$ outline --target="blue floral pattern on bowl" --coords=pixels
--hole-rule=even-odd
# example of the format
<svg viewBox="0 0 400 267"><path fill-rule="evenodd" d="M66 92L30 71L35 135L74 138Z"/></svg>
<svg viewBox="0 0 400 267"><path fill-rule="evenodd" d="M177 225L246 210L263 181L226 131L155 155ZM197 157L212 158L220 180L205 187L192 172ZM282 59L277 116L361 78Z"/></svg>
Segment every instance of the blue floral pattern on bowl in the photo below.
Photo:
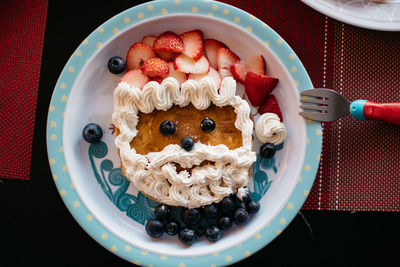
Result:
<svg viewBox="0 0 400 267"><path fill-rule="evenodd" d="M103 142L99 141L90 145L88 151L89 160L95 176L103 191L106 195L115 205L118 209L126 213L126 215L142 225L144 225L147 220L153 218L153 210L158 204L158 203L147 197L140 192L135 196L131 194L127 193L128 188L130 183L122 173L121 168L114 168L113 162L109 159L105 159L101 161L98 171L94 158L102 159L107 155L108 151L107 145ZM117 189L112 189L111 185Z"/></svg>
<svg viewBox="0 0 400 267"><path fill-rule="evenodd" d="M276 160L275 156L271 158L267 159L262 157L261 154L257 154L257 158L255 163L253 165L253 180L254 184L252 193L251 195L252 199L259 201L267 192L269 188L272 183L272 181L268 179L268 175L266 171L272 169L274 173L278 173L278 168L276 164ZM284 142L276 147L276 151L282 150Z"/></svg>

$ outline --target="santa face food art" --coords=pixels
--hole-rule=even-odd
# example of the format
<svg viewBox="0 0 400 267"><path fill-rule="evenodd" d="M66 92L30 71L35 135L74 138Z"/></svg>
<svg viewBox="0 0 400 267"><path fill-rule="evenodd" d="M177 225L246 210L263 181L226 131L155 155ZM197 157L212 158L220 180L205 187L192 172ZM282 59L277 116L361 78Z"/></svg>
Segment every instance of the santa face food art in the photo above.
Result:
<svg viewBox="0 0 400 267"><path fill-rule="evenodd" d="M243 190L249 183L249 168L257 158L252 149L252 138L253 122L249 117L251 108L244 99L236 95L236 81L230 77L224 78L219 90L211 78L206 77L199 81L189 80L180 85L175 78L168 77L160 84L154 81L147 83L142 90L125 82L120 82L114 92L114 112L112 118L117 130L116 145L118 149L124 173L137 189L157 201L172 206L179 206L194 208L221 201L224 197ZM185 141L189 139L194 141L192 146Z"/></svg>

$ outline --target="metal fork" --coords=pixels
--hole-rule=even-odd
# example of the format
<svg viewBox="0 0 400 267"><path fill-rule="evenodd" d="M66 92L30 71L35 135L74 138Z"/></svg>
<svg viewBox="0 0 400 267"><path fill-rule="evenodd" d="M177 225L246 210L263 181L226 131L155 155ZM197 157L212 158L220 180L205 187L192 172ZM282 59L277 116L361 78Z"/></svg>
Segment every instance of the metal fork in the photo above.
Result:
<svg viewBox="0 0 400 267"><path fill-rule="evenodd" d="M355 118L362 120L379 120L398 125L400 125L400 103L376 103L365 100L356 100L350 103L341 95L334 90L318 88L318 89L307 90L300 92L301 96L300 101L305 104L300 105L300 108L312 111L303 111L298 113L304 117L312 120L325 122L337 120L343 116L350 114Z"/></svg>

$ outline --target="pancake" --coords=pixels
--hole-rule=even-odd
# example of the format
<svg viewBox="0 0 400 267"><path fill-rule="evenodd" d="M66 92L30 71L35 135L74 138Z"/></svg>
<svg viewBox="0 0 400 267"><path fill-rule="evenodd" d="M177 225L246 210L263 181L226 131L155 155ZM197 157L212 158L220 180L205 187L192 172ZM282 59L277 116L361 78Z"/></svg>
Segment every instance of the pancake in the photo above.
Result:
<svg viewBox="0 0 400 267"><path fill-rule="evenodd" d="M215 146L221 144L225 144L228 148L232 150L242 146L242 134L234 125L236 117L233 107L229 106L219 107L213 104L208 108L204 110L196 109L191 103L187 106L182 108L175 105L166 111L155 110L148 114L138 112L139 122L137 126L138 133L130 144L139 154L145 155L151 152L158 152L165 148L168 144L176 144L180 145L181 140L186 137L191 137L195 143L199 141L204 144ZM176 132L171 136L163 136L160 132L159 128L161 123L166 120L170 120L176 125ZM204 132L200 127L201 121L207 117L214 120L216 126L214 130L208 133Z"/></svg>
<svg viewBox="0 0 400 267"><path fill-rule="evenodd" d="M180 86L174 78L166 78L162 84L150 83L141 90L124 83L119 83L114 93L114 105L113 122L116 128L116 138L115 142L121 159L121 169L124 175L145 195L158 202L171 206L179 206L194 208L219 202L226 196L237 193L248 185L250 179L249 174L251 166L256 159L255 153L252 149L252 137L253 123L250 117L250 107L246 101L235 95L236 83L232 78L226 78L222 81L221 90L217 91L208 76L199 82L189 80ZM160 125L165 121L171 121L175 127L174 134L165 137L160 131ZM215 128L208 132L204 131L201 126L202 121L207 118L214 122ZM189 137L195 142L194 147L186 151L181 145L181 140Z"/></svg>

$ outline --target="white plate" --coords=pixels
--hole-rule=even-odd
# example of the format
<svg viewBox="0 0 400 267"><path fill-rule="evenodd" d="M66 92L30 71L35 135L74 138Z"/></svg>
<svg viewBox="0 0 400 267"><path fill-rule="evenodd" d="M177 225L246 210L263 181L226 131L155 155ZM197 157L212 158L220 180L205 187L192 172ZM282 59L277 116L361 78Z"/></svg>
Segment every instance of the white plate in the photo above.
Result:
<svg viewBox="0 0 400 267"><path fill-rule="evenodd" d="M104 247L127 260L144 265L163 266L197 266L224 265L236 262L256 252L281 233L301 208L311 189L318 167L322 141L322 131L320 123L305 120L299 116L299 92L313 87L305 69L296 55L283 39L267 25L246 12L220 2L191 0L179 1L166 0L152 2L136 6L115 16L103 24L85 39L70 58L59 78L50 104L47 128L47 142L49 159L54 179L61 196L71 213L85 230ZM109 130L113 108L113 90L122 75L114 75L109 72L106 65L111 56L125 56L130 45L148 34L157 35L169 29L179 33L194 29L201 29L207 38L215 38L225 43L242 58L260 54L266 58L268 74L279 78L280 82L274 92L280 104L288 132L287 138L282 149L278 151L273 160L258 160L253 169L255 183L251 185L251 190L259 195L261 211L244 227L235 227L216 243L211 243L203 239L190 247L185 247L174 237L164 237L157 240L150 238L145 232L143 224L151 216L154 203L135 190L121 174L120 163L114 143L114 134ZM83 127L91 121L103 126L104 134L102 141L91 145L83 141L81 134Z"/></svg>
<svg viewBox="0 0 400 267"><path fill-rule="evenodd" d="M380 3L368 0L301 0L305 3L316 10L330 17L346 23L364 28L386 31L400 31L400 0L384 0Z"/></svg>

